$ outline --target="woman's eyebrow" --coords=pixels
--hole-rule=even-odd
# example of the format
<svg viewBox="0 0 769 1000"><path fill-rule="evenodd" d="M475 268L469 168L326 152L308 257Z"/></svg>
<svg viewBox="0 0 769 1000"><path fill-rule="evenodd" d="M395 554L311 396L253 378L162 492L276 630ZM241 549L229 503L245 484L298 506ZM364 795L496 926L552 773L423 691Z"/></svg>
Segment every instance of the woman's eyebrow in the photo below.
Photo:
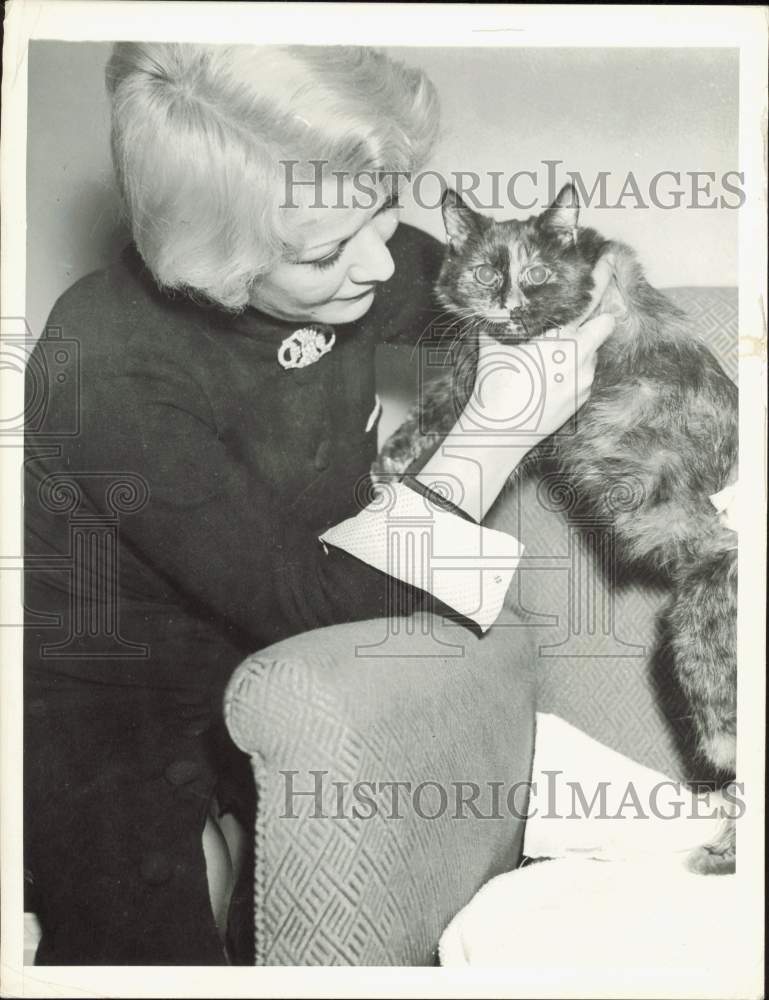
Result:
<svg viewBox="0 0 769 1000"><path fill-rule="evenodd" d="M391 206L396 199L392 196L384 199L368 219L360 223L360 225L350 233L346 235L321 242L310 247L306 247L304 253L311 253L324 248L328 248L342 244L351 239L359 230L384 209Z"/></svg>
<svg viewBox="0 0 769 1000"><path fill-rule="evenodd" d="M318 250L339 245L349 240L357 233L358 228L348 235L331 239L305 248L305 253L314 252Z"/></svg>
<svg viewBox="0 0 769 1000"><path fill-rule="evenodd" d="M354 236L364 226L371 220L368 218L363 221L353 230L345 235L338 236L306 248L306 252L310 252L327 247L335 246L346 242ZM376 212L370 217L373 218Z"/></svg>

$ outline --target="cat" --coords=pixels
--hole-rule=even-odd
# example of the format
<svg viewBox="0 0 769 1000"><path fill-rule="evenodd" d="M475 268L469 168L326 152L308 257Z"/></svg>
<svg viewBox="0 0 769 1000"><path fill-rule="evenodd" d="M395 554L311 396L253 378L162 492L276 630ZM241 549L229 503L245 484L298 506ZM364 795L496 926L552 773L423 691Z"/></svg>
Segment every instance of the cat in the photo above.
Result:
<svg viewBox="0 0 769 1000"><path fill-rule="evenodd" d="M526 220L497 222L473 210L453 190L446 191L441 208L449 244L436 286L436 297L454 319L459 362L427 388L404 424L385 443L371 471L375 481L419 467L450 430L472 393L477 357L477 332L482 330L501 343L520 342L582 319L590 309L594 267L601 260L609 263L612 279L594 311L615 314L615 329L599 351L591 394L564 434L556 433L529 454L515 473L516 479L548 456L573 485L580 502L612 526L619 566L630 572L662 574L672 592L667 617L676 675L690 706L701 753L725 778L734 775L736 750L736 639L737 571L736 533L725 524L709 498L736 481L738 446L737 389L708 350L689 330L683 314L647 281L632 249L579 224L579 198L574 186L567 183L547 210ZM736 866L734 823L728 822L719 838L689 855L688 868L705 873L732 872Z"/></svg>

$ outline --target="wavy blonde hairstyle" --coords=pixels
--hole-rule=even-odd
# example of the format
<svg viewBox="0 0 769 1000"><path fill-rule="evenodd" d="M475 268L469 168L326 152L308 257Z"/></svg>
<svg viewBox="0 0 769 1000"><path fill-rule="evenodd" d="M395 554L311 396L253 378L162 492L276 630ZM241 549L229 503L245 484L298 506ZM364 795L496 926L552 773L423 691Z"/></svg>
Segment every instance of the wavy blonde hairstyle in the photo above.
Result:
<svg viewBox="0 0 769 1000"><path fill-rule="evenodd" d="M155 43L117 43L107 67L106 78L111 104L113 162L136 246L160 285L197 294L229 310L245 308L253 282L298 246L286 209L286 161L295 161L295 178L308 172L311 161L323 160L330 170L351 174L417 170L429 153L438 131L438 102L434 88L423 72L394 61L377 49L345 47L214 45Z"/></svg>

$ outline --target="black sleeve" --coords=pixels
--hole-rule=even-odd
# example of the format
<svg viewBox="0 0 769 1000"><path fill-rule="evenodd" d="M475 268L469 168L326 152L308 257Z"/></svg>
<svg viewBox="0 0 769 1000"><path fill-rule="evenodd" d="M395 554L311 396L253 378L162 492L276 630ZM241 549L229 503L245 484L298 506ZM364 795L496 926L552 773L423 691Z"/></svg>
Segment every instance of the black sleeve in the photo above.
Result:
<svg viewBox="0 0 769 1000"><path fill-rule="evenodd" d="M326 551L317 538L323 529L292 519L271 488L254 469L237 460L216 434L204 392L190 376L157 363L152 374L120 375L91 381L88 405L99 420L77 439L77 468L84 470L105 468L126 470L145 479L149 497L142 509L121 519L121 544L129 544L152 569L208 614L230 622L258 646L319 626L409 612L431 598L331 546Z"/></svg>

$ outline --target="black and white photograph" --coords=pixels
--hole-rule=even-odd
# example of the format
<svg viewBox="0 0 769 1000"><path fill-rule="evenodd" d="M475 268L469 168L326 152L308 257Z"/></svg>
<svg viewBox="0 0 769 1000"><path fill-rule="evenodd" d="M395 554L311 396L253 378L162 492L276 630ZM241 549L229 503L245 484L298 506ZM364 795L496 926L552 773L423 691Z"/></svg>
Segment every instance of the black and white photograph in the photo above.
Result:
<svg viewBox="0 0 769 1000"><path fill-rule="evenodd" d="M10 0L5 9L2 159L2 545L2 995L257 996L762 997L764 858L766 403L766 6L77 2Z"/></svg>

